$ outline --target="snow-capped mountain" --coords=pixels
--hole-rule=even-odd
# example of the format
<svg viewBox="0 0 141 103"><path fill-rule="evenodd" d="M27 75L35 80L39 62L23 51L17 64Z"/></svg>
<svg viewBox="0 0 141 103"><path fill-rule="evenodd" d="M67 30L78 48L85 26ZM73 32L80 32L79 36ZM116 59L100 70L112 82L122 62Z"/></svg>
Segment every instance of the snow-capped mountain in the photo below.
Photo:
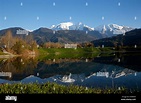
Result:
<svg viewBox="0 0 141 103"><path fill-rule="evenodd" d="M79 30L88 31L92 31L95 29L93 28L92 28L80 22L76 24L75 24L71 22L63 22L65 23L61 23L57 25L52 25L51 28L53 30L57 30L55 31L60 30Z"/></svg>
<svg viewBox="0 0 141 103"><path fill-rule="evenodd" d="M113 35L123 34L134 29L135 28L133 28L126 26L122 26L115 24L100 25L100 26L93 28L84 24L80 22L75 24L71 22L63 22L65 23L61 23L57 25L52 25L50 29L58 31L56 30L75 30L90 31L97 31L102 34L107 36L108 37L115 36Z"/></svg>
<svg viewBox="0 0 141 103"><path fill-rule="evenodd" d="M123 34L134 29L134 28L129 27L125 26L121 26L116 24L109 24L107 25L101 25L95 28L95 30L99 31L101 34L105 34L110 37L111 36L119 34Z"/></svg>

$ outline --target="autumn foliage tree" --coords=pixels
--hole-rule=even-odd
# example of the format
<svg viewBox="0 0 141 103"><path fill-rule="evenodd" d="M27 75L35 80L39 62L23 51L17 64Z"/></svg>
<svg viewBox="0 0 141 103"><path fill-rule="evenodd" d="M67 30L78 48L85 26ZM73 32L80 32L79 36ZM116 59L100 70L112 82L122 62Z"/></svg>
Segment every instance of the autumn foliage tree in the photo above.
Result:
<svg viewBox="0 0 141 103"><path fill-rule="evenodd" d="M11 31L9 29L2 38L1 41L1 45L5 46L5 49L8 51L10 51L12 46L14 45L16 41L15 40L15 39L12 35Z"/></svg>
<svg viewBox="0 0 141 103"><path fill-rule="evenodd" d="M61 48L63 46L59 43L48 42L44 44L44 47L47 48Z"/></svg>
<svg viewBox="0 0 141 103"><path fill-rule="evenodd" d="M89 42L85 42L87 43L82 43L82 45L80 46L85 47L94 47L94 44Z"/></svg>
<svg viewBox="0 0 141 103"><path fill-rule="evenodd" d="M37 44L35 40L34 42L32 35L27 36L26 39L22 39L22 38L16 36L14 37L13 38L12 33L9 29L5 34L5 35L1 37L0 44L2 48L3 46L5 50L11 53L18 54L22 54L24 52L26 54L25 50L26 51L28 51L28 52L32 51L37 48Z"/></svg>
<svg viewBox="0 0 141 103"><path fill-rule="evenodd" d="M24 41L20 39L17 39L17 40L13 47L12 48L13 51L17 54L22 54L23 50L25 49L23 43L24 45Z"/></svg>

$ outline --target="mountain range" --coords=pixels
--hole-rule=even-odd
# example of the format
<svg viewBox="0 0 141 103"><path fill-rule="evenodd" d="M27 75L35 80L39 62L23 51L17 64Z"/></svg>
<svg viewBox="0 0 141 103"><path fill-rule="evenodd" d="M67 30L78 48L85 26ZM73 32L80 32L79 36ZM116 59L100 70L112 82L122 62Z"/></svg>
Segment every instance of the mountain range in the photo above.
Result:
<svg viewBox="0 0 141 103"><path fill-rule="evenodd" d="M141 34L140 36L141 32L141 29L135 29L130 31L129 31L124 34L120 34L115 36L113 36L109 38L105 38L92 41L92 43L96 46L102 46L102 45L110 47L124 46L135 47L137 49L136 47L138 46L138 48L141 44Z"/></svg>
<svg viewBox="0 0 141 103"><path fill-rule="evenodd" d="M115 24L111 24L96 26L98 27L93 28L84 24L80 22L76 24L75 24L71 22L64 22L66 23L61 23L56 25L52 25L50 29L57 31L60 30L80 30L89 32L90 31L98 31L100 33L105 35L109 37L114 36L118 34L122 34L129 31L133 30L135 28L133 28L126 26L122 26Z"/></svg>
<svg viewBox="0 0 141 103"><path fill-rule="evenodd" d="M119 34L123 34L134 29L135 28L133 28L126 26L122 26L115 24L109 24L107 25L101 25L95 28L95 30L99 31L100 33L108 36L109 37L114 36Z"/></svg>
<svg viewBox="0 0 141 103"><path fill-rule="evenodd" d="M47 42L52 42L69 43L76 43L89 42L91 41L100 39L115 36L121 34L123 34L134 29L135 28L133 28L126 26L122 26L115 24L102 25L97 27L93 28L84 24L80 22L75 24L71 22L63 22L65 23L56 24L58 25L53 25L49 28L45 27L41 27L38 29L30 31L22 28L20 27L13 27L0 30L0 36L6 35L5 34L7 30L11 30L13 36L17 36L24 37L27 35L33 35L34 40L36 40L38 44L41 44ZM24 35L20 34L20 35L17 34L17 30L23 30L28 31L28 34Z"/></svg>
<svg viewBox="0 0 141 103"><path fill-rule="evenodd" d="M51 28L53 30L77 30L90 31L94 31L94 28L92 28L80 22L76 24L75 24L71 22L64 22L66 23L61 23L57 25L52 25Z"/></svg>

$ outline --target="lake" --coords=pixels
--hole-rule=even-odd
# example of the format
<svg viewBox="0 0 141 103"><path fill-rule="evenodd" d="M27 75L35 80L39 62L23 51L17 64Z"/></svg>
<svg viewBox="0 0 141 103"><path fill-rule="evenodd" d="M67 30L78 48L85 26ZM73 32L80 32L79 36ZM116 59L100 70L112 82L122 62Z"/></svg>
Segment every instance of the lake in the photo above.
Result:
<svg viewBox="0 0 141 103"><path fill-rule="evenodd" d="M52 59L46 58L42 59L34 57L28 57L24 58L20 57L8 58L1 58L0 61L0 83L18 83L16 82L28 83L32 82L33 83L38 83L55 82L59 84L68 85L72 84L82 86L89 87L110 88L116 88L120 89L122 87L129 88L127 89L133 90L138 89L136 90L141 90L141 53L137 52L120 52L122 53L116 52L118 53L111 53L107 54L107 53L100 54L95 57L88 57L87 59L85 55L85 57L75 58L68 58Z"/></svg>

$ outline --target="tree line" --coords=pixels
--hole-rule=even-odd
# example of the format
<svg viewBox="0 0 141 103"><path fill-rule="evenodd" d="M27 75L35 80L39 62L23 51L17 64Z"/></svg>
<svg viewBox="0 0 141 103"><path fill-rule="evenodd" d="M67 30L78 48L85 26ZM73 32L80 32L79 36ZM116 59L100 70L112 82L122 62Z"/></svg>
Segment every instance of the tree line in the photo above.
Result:
<svg viewBox="0 0 141 103"><path fill-rule="evenodd" d="M64 48L64 44L62 43L56 42L58 43L50 42L46 42L39 46L33 38L33 35L31 34L27 35L24 37L17 36L13 36L11 30L8 30L4 35L0 37L0 45L1 51L5 51L4 50L13 54L29 54L27 53L32 52L36 50L38 50L36 49L40 47L45 48ZM77 48L90 47L94 47L94 44L89 42L85 42L87 43L75 43L77 44Z"/></svg>
<svg viewBox="0 0 141 103"><path fill-rule="evenodd" d="M17 37L12 35L12 33L9 29L5 34L5 35L0 37L0 43L1 51L5 50L5 51L15 54L26 54L28 52L33 51L37 48L37 44L35 40L34 42L32 35L29 35L24 38Z"/></svg>

